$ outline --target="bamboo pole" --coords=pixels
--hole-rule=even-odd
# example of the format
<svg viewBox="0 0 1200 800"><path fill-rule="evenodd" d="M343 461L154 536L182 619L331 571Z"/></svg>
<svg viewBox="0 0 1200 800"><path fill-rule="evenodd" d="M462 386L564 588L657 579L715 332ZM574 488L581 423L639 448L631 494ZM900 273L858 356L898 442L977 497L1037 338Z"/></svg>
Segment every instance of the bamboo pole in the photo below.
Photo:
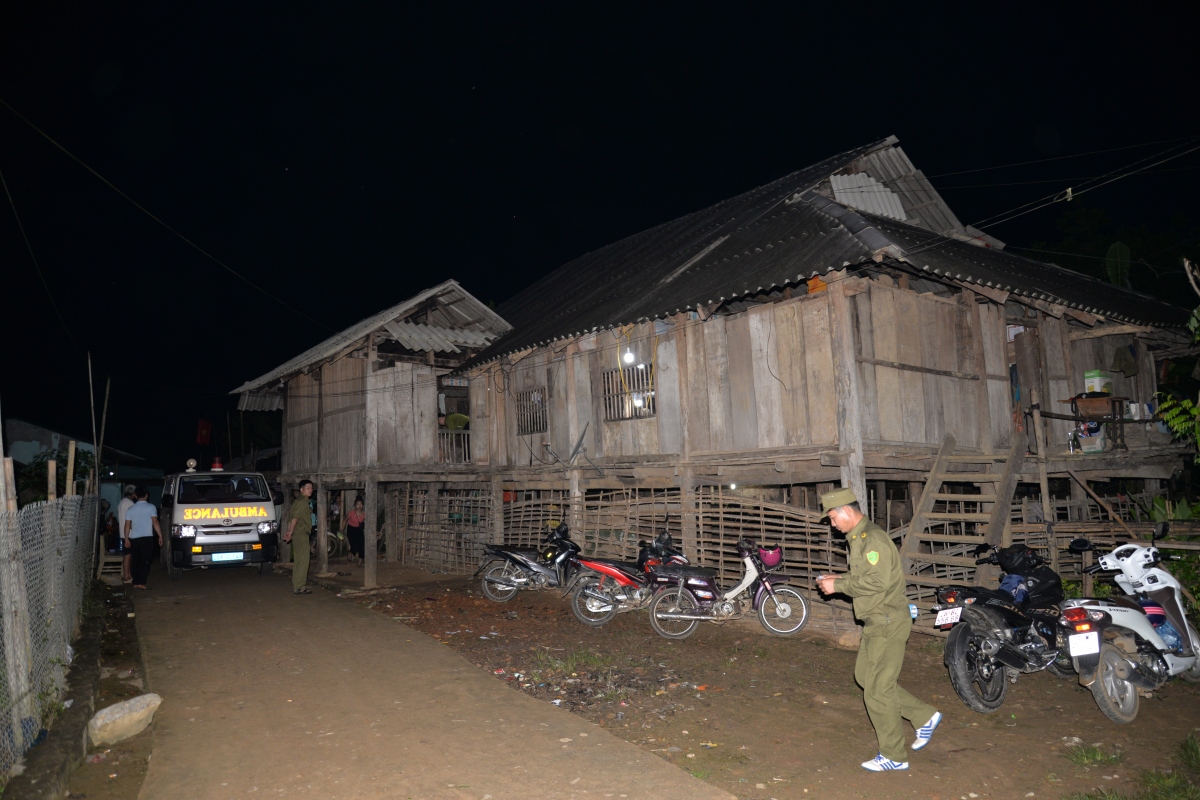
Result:
<svg viewBox="0 0 1200 800"><path fill-rule="evenodd" d="M74 483L75 470L76 448L76 440L70 440L68 447L68 458L66 478L66 485L65 496L75 496Z"/></svg>
<svg viewBox="0 0 1200 800"><path fill-rule="evenodd" d="M1049 492L1046 462L1047 452L1047 445L1044 426L1040 411L1038 390L1032 389L1031 396L1039 472L1039 480L1043 509L1043 520L1047 525L1048 539L1052 534L1052 524L1056 519L1053 506L1053 502ZM1048 541L1050 566L1055 572L1059 572L1059 556L1056 542Z"/></svg>
<svg viewBox="0 0 1200 800"><path fill-rule="evenodd" d="M1067 470L1068 474L1087 491L1098 504L1109 514L1110 518L1118 524L1133 538L1139 538L1129 527L1113 510L1111 506L1099 495L1073 470Z"/></svg>
<svg viewBox="0 0 1200 800"><path fill-rule="evenodd" d="M55 459L51 459L46 462L47 470L47 501L51 502L57 499L57 463Z"/></svg>
<svg viewBox="0 0 1200 800"><path fill-rule="evenodd" d="M5 457L3 466L5 477L6 491L5 500L7 509L9 513L17 513L17 498L16 485L12 457Z"/></svg>

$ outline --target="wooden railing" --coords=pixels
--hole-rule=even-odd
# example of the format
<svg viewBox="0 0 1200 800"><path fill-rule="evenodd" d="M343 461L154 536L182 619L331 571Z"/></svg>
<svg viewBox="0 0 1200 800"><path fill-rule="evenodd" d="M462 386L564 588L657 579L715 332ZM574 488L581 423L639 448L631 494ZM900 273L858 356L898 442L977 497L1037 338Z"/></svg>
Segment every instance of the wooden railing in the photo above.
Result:
<svg viewBox="0 0 1200 800"><path fill-rule="evenodd" d="M439 463L456 464L466 464L471 463L470 439L470 431L456 430L438 430L439 448Z"/></svg>

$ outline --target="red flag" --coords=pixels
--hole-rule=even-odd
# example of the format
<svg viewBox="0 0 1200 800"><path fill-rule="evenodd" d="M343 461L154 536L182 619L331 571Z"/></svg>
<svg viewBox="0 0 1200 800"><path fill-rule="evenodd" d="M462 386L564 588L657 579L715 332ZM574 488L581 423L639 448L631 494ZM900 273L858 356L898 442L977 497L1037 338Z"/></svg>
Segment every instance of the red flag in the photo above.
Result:
<svg viewBox="0 0 1200 800"><path fill-rule="evenodd" d="M202 419L199 422L196 440L197 444L205 446L210 444L212 432L212 423Z"/></svg>

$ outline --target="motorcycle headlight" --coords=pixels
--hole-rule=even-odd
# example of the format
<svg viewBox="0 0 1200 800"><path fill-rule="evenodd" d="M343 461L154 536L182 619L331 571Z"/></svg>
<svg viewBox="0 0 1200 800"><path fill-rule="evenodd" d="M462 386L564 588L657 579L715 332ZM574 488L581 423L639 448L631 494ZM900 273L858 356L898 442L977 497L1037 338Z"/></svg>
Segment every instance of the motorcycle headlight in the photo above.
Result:
<svg viewBox="0 0 1200 800"><path fill-rule="evenodd" d="M177 536L182 537L195 537L196 533L196 529L194 525L174 525L172 528L172 533Z"/></svg>
<svg viewBox="0 0 1200 800"><path fill-rule="evenodd" d="M276 522L260 522L257 526L257 530L259 534L270 534L276 530Z"/></svg>

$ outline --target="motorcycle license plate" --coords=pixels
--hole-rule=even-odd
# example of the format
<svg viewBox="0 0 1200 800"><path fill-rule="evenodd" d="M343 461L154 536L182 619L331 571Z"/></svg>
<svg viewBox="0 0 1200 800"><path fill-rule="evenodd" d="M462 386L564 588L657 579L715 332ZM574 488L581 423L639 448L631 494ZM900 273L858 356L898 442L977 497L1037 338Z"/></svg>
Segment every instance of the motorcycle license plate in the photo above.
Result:
<svg viewBox="0 0 1200 800"><path fill-rule="evenodd" d="M1099 632L1089 632L1069 636L1068 641L1070 656L1076 657L1098 653L1100 648L1099 637Z"/></svg>
<svg viewBox="0 0 1200 800"><path fill-rule="evenodd" d="M961 607L941 609L937 614L935 621L935 626L952 625L960 621L963 608Z"/></svg>

